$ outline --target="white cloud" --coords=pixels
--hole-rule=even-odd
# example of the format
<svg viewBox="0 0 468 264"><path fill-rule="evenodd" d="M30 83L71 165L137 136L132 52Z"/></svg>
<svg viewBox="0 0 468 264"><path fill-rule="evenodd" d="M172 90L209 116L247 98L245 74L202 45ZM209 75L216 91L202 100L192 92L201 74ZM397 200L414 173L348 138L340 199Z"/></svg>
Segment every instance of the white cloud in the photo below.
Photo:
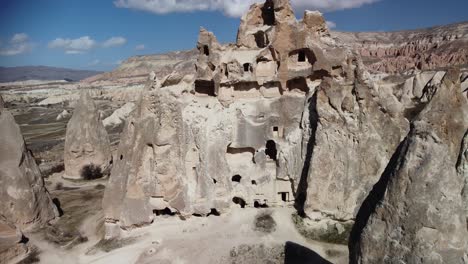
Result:
<svg viewBox="0 0 468 264"><path fill-rule="evenodd" d="M123 45L128 41L124 38L122 37L113 37L105 41L102 45L102 46L106 48L111 47L119 46Z"/></svg>
<svg viewBox="0 0 468 264"><path fill-rule="evenodd" d="M27 34L23 33L18 33L14 35L11 40L12 43L19 43L26 42L29 38Z"/></svg>
<svg viewBox="0 0 468 264"><path fill-rule="evenodd" d="M146 11L161 14L176 12L207 11L220 11L231 17L240 17L247 11L251 4L259 2L260 3L265 2L261 0L117 0L113 2L117 7L124 8L128 8ZM326 11L332 11L359 7L365 4L371 4L380 0L290 0L296 11L304 11L304 9Z"/></svg>
<svg viewBox="0 0 468 264"><path fill-rule="evenodd" d="M27 34L23 33L16 33L10 40L8 44L4 47L0 49L0 55L5 56L10 56L22 54L31 51L33 45L32 44L29 40L29 38Z"/></svg>
<svg viewBox="0 0 468 264"><path fill-rule="evenodd" d="M48 45L49 48L54 48L66 50L65 51L66 54L80 54L84 53L88 51L96 46L96 41L91 38L89 36L85 36L75 39L68 39L58 38L50 42Z"/></svg>
<svg viewBox="0 0 468 264"><path fill-rule="evenodd" d="M135 49L135 50L140 51L145 49L145 45L144 44L140 44L136 46Z"/></svg>
<svg viewBox="0 0 468 264"><path fill-rule="evenodd" d="M336 28L336 23L332 21L326 21L326 25L327 25L329 29L333 29Z"/></svg>

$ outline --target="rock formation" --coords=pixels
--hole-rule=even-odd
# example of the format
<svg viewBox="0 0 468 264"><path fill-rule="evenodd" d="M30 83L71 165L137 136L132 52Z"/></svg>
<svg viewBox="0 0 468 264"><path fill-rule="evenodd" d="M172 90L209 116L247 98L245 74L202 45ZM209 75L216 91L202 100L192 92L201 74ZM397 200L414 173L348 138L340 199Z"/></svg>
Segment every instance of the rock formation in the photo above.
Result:
<svg viewBox="0 0 468 264"><path fill-rule="evenodd" d="M288 0L268 0L263 4L254 4L241 20L236 44L220 45L213 33L201 28L197 44L198 55L194 75L185 75L176 70L162 79L152 73L140 100L125 127L110 180L103 201L108 237L117 236L120 228L126 229L151 223L155 215L171 212L187 217L193 214L202 216L215 212L224 212L233 206L250 207L295 205L302 217L311 216L315 219L326 218L331 221L352 223L362 203L379 179L397 148L410 129L410 123L430 100L446 75L446 71L419 72L399 84L378 83L368 74L359 55L332 37L320 12L306 11L302 20L297 21Z"/></svg>
<svg viewBox="0 0 468 264"><path fill-rule="evenodd" d="M460 91L459 75L456 70L450 70L433 89L423 90L428 102L412 122L409 134L399 147L388 164L380 180L369 195L359 211L349 244L350 254L350 263L468 263L468 235L465 206L462 196L465 179L456 169L457 160L463 160L464 150L462 140L468 128L468 109L467 100Z"/></svg>
<svg viewBox="0 0 468 264"><path fill-rule="evenodd" d="M120 108L114 111L110 116L103 120L103 123L105 127L115 127L120 126L122 122L123 124L130 114L135 108L135 104L130 102L124 105Z"/></svg>
<svg viewBox="0 0 468 264"><path fill-rule="evenodd" d="M108 135L103 125L97 108L91 96L86 92L82 92L79 101L67 126L64 159L65 169L64 178L77 180L82 179L96 179L108 174L112 164L112 156L110 150L110 143Z"/></svg>
<svg viewBox="0 0 468 264"><path fill-rule="evenodd" d="M46 189L39 169L29 150L27 149L19 127L16 123L12 115L7 110L0 106L0 146L0 194L2 198L2 203L0 203L1 215L0 221L4 221L17 227L23 229L39 224L45 223L56 216L55 208Z"/></svg>
<svg viewBox="0 0 468 264"><path fill-rule="evenodd" d="M317 120L311 123L309 110L315 107L316 87L339 99L332 98L333 107L338 109L332 122L343 122L340 116L365 115L358 111L358 102L371 108L365 112L369 117L362 119L371 124L380 122L373 130L377 135L372 144L389 143L383 147L368 150L369 156L379 161L368 174L381 171L389 157L383 156L382 161L372 155L381 150L392 152L400 141L403 125L393 121L391 115L382 113L372 101L370 88L359 80L364 78L358 58L353 53L331 38L321 13L306 11L303 21L297 21L288 1L266 1L265 5L256 3L242 19L236 45L221 45L212 33L201 29L197 45L199 55L195 66L196 76L183 78L176 71L160 81L151 76L137 108L126 124L103 203L108 227L108 236L116 235L116 227L127 228L152 223L155 214L167 209L185 216L193 214L206 215L214 211L222 212L233 206L279 206L294 202L295 195L303 196L301 207L306 203L307 188L303 189L309 175L311 154L307 146L315 143L309 139L314 135ZM378 178L369 176L362 185L366 186L345 197L337 199L337 204L349 198L350 209L340 206L352 218L354 208L362 201L354 197L363 197ZM306 208L318 203L310 190ZM385 137L381 135L384 123L392 133ZM335 141L328 144L348 144L346 135L341 142ZM358 99L352 95L357 85L360 89ZM328 133L340 134L337 126ZM356 120L355 131L360 127ZM347 89L337 89L343 84ZM378 113L370 113L375 108ZM336 181L344 180L337 176Z"/></svg>
<svg viewBox="0 0 468 264"><path fill-rule="evenodd" d="M433 70L453 66L468 65L468 22L461 23L418 30L413 30L394 32L362 32L358 33L344 32L333 32L333 36L350 45L362 56L364 62L370 71L382 72L394 74L417 70Z"/></svg>
<svg viewBox="0 0 468 264"><path fill-rule="evenodd" d="M57 121L61 121L70 117L71 115L67 110L63 110L56 118Z"/></svg>
<svg viewBox="0 0 468 264"><path fill-rule="evenodd" d="M8 261L17 256L28 252L28 246L19 243L23 238L21 230L30 229L44 224L58 216L57 210L55 206L52 202L46 189L39 169L29 150L27 149L19 127L16 123L13 117L4 107L2 97L0 96L0 195L1 199L0 206L0 257L1 261Z"/></svg>

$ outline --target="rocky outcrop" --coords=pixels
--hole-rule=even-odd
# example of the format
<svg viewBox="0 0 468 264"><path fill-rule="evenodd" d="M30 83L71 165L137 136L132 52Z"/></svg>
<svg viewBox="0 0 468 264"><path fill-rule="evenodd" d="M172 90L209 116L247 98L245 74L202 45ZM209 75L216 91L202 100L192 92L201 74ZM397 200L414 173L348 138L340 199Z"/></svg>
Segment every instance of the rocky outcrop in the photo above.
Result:
<svg viewBox="0 0 468 264"><path fill-rule="evenodd" d="M431 70L445 68L452 66L468 64L468 22L449 25L436 27L426 29L396 32L362 32L358 33L344 32L333 32L333 36L350 45L360 53L366 66L372 71L389 73L393 74L416 70Z"/></svg>
<svg viewBox="0 0 468 264"><path fill-rule="evenodd" d="M79 180L86 180L99 178L109 173L112 163L112 156L110 150L110 143L108 135L103 125L97 108L93 100L87 92L82 92L72 117L68 122L65 141L65 146L64 161L65 167L64 178Z"/></svg>
<svg viewBox="0 0 468 264"><path fill-rule="evenodd" d="M12 115L4 108L2 96L0 96L0 193L1 200L0 205L0 262L8 262L17 257L28 253L29 248L25 243L21 230L28 230L45 224L58 216L58 212L50 197L48 192L45 187L40 171L35 161L30 152L27 148L19 127L16 123Z"/></svg>
<svg viewBox="0 0 468 264"><path fill-rule="evenodd" d="M295 204L301 216L314 220L327 219L326 226L352 225L362 203L379 179L397 148L410 129L410 123L430 100L446 75L445 71L419 72L397 84L375 82L366 70L359 55L331 37L324 20L319 12L306 11L302 20L297 21L288 1L268 1L263 4L254 4L241 20L236 44L221 45L212 32L201 28L197 44L198 56L195 66L195 74L186 76L176 71L163 78L151 75L137 107L126 124L103 203L108 237L117 236L121 230L141 226L152 222L157 214L174 213L183 216L223 213L233 206L248 207L282 206ZM339 228L340 238L346 236L344 228Z"/></svg>
<svg viewBox="0 0 468 264"><path fill-rule="evenodd" d="M460 92L459 73L451 69L433 89L424 91L428 100L423 109L411 123L411 129L405 140L401 143L388 164L380 179L364 202L357 216L349 243L350 255L350 263L466 263L468 259L468 232L466 224L466 213L462 196L464 181L463 177L456 169L463 138L468 128L468 121L466 117L468 109L467 100Z"/></svg>
<svg viewBox="0 0 468 264"><path fill-rule="evenodd" d="M121 63L115 70L93 76L80 82L84 85L91 85L95 86L108 85L127 85L145 83L147 77L150 72L153 71L157 74L158 78L162 78L175 70L184 75L193 74L194 70L193 66L196 59L196 50L192 49L187 51L178 51L161 54L137 56L131 57Z"/></svg>
<svg viewBox="0 0 468 264"><path fill-rule="evenodd" d="M63 110L56 118L57 121L61 121L70 117L71 115L67 110Z"/></svg>
<svg viewBox="0 0 468 264"><path fill-rule="evenodd" d="M40 171L36 163L29 150L27 149L19 127L16 123L12 115L4 108L0 106L0 147L0 196L3 200L0 204L0 221L15 226L20 229L24 229L35 226L37 224L43 224L56 217L56 210L45 187Z"/></svg>
<svg viewBox="0 0 468 264"><path fill-rule="evenodd" d="M103 120L103 123L105 127L115 127L119 126L124 123L124 122L135 108L135 104L130 102L129 102L113 112L110 116Z"/></svg>

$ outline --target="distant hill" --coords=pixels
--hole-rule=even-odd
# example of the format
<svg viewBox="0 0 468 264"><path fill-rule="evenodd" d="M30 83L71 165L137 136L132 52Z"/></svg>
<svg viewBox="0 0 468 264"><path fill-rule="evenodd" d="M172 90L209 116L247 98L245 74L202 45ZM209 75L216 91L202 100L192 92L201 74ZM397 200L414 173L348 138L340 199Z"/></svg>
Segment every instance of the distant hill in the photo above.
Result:
<svg viewBox="0 0 468 264"><path fill-rule="evenodd" d="M86 78L102 73L98 71L75 70L71 69L61 68L42 66L23 66L21 67L0 67L0 82L10 82L32 80L58 80L79 81Z"/></svg>
<svg viewBox="0 0 468 264"><path fill-rule="evenodd" d="M332 32L332 35L338 38L344 43L349 45L357 51L361 56L368 69L375 72L399 73L415 69L427 70L450 67L451 66L463 66L468 65L468 21L459 23L422 29L391 32Z"/></svg>
<svg viewBox="0 0 468 264"><path fill-rule="evenodd" d="M159 54L136 56L131 57L124 61L122 63L119 67L110 72L103 73L83 80L84 83L91 83L97 85L101 84L101 85L113 83L126 84L143 83L147 80L149 72L154 71L157 77L161 78L169 74L175 70L184 75L195 74L195 63L197 58L198 52L195 48L191 50L170 52L163 54Z"/></svg>

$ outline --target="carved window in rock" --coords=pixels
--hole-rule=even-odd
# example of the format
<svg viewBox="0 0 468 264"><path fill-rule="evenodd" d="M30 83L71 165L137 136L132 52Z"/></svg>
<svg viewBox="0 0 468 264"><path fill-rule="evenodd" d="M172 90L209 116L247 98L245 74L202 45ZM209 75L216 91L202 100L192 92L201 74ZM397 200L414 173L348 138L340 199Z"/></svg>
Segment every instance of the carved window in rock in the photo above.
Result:
<svg viewBox="0 0 468 264"><path fill-rule="evenodd" d="M238 204L241 208L245 208L246 204L245 200L239 197L235 197L232 199L233 203Z"/></svg>
<svg viewBox="0 0 468 264"><path fill-rule="evenodd" d="M210 54L209 48L208 45L204 45L203 48L203 54L207 56L211 55Z"/></svg>
<svg viewBox="0 0 468 264"><path fill-rule="evenodd" d="M253 72L253 69L251 64L249 63L244 63L243 66L244 73L249 73Z"/></svg>
<svg viewBox="0 0 468 264"><path fill-rule="evenodd" d="M277 150L275 141L271 140L268 140L266 144L266 148L265 153L270 159L276 161L277 159Z"/></svg>
<svg viewBox="0 0 468 264"><path fill-rule="evenodd" d="M264 48L268 46L269 45L269 41L268 37L264 31L258 31L258 32L254 34L255 41L257 45L258 48Z"/></svg>
<svg viewBox="0 0 468 264"><path fill-rule="evenodd" d="M279 192L278 195L282 198L280 199L284 202L288 202L290 201L289 198L289 192Z"/></svg>
<svg viewBox="0 0 468 264"><path fill-rule="evenodd" d="M201 95L216 96L215 90L215 86L214 81L196 80L195 83L195 91L196 93Z"/></svg>
<svg viewBox="0 0 468 264"><path fill-rule="evenodd" d="M312 50L311 50L307 48L303 48L305 49L301 49L295 50L289 53L289 62L293 64L296 63L300 64L302 63L309 62L307 63L314 65L317 60L315 55Z"/></svg>
<svg viewBox="0 0 468 264"><path fill-rule="evenodd" d="M233 181L231 182L236 182L240 183L242 178L240 175L234 175L231 180Z"/></svg>
<svg viewBox="0 0 468 264"><path fill-rule="evenodd" d="M301 77L297 78L290 80L287 81L287 89L290 91L296 91L300 92L307 93L309 92L309 88L307 82L307 81L304 77Z"/></svg>
<svg viewBox="0 0 468 264"><path fill-rule="evenodd" d="M268 25L271 26L275 25L275 17L274 4L273 0L267 0L262 8L262 16L264 24L264 25Z"/></svg>

